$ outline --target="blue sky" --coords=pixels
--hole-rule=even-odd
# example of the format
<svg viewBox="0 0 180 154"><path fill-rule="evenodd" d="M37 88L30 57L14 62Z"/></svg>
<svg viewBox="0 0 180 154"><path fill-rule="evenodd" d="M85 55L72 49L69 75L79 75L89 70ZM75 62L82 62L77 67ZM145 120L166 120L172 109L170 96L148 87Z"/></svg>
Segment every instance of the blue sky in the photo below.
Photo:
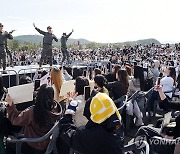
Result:
<svg viewBox="0 0 180 154"><path fill-rule="evenodd" d="M179 18L180 12L179 5L180 7L180 0L5 0L1 1L1 8L0 21L5 25L4 29L7 30L16 29L15 35L38 34L33 28L32 23L35 22L36 26L44 30L49 25L53 27L54 34L60 37L63 32L69 32L73 28L75 31L71 38L84 38L91 41L102 42L118 42L150 38L155 38L162 42L180 42L180 22Z"/></svg>

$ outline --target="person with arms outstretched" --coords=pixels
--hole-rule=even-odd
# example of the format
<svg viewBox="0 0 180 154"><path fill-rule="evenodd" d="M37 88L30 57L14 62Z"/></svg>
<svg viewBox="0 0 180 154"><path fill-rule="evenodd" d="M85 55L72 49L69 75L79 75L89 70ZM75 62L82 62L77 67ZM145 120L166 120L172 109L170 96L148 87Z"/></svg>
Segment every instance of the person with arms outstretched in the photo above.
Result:
<svg viewBox="0 0 180 154"><path fill-rule="evenodd" d="M7 39L13 39L12 32L13 34L14 30L8 33L7 31L3 31L3 27L4 27L2 23L0 23L0 63L2 59L3 67L3 74L7 74L6 67L6 53L8 48L7 45ZM8 54L10 55L9 51Z"/></svg>
<svg viewBox="0 0 180 154"><path fill-rule="evenodd" d="M35 26L35 23L33 23L33 25L38 32L43 35L44 35L43 42L43 49L41 54L41 58L39 63L39 67L41 67L44 60L50 61L49 62L50 66L52 66L52 42L54 39L57 43L58 41L57 37L53 34L52 27L48 26L47 28L47 32L41 30Z"/></svg>
<svg viewBox="0 0 180 154"><path fill-rule="evenodd" d="M62 62L62 66L63 64L63 63L65 60L66 58L69 65L70 64L70 60L69 55L70 57L69 52L67 49L67 44L66 46L67 41L70 36L74 31L72 28L72 30L67 36L66 33L63 33L62 37L61 38L61 51L63 55Z"/></svg>

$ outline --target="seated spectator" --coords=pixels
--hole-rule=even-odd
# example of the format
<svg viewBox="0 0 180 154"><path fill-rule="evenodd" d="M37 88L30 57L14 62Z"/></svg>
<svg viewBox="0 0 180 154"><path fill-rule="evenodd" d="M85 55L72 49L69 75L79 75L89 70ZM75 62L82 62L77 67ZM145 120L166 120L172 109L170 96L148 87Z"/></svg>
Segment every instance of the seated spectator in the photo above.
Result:
<svg viewBox="0 0 180 154"><path fill-rule="evenodd" d="M24 126L24 137L29 138L35 138L40 137L46 134L52 127L57 119L59 119L60 115L60 107L54 100L54 92L53 88L48 86L45 84L40 87L40 88L38 92L36 101L35 106L33 106L19 113L11 98L9 95L5 98L8 104L7 109L8 117L13 125L22 126ZM44 153L47 147L49 140L47 140L37 143L24 143L22 146L22 152L28 154L37 153L39 154ZM16 142L10 142L10 140L7 144L6 150L7 154L11 154L15 153L15 146Z"/></svg>
<svg viewBox="0 0 180 154"><path fill-rule="evenodd" d="M107 89L104 87L107 85L107 81L105 77L102 75L96 75L94 79L95 87L95 89L96 87L98 91L103 93L107 93L105 94L109 95L109 93Z"/></svg>
<svg viewBox="0 0 180 154"><path fill-rule="evenodd" d="M61 98L60 97L60 92L63 81L62 80L62 71L61 73L60 69L56 68L52 68L50 75L51 75L51 86L53 87L54 91L54 99L56 102L60 102Z"/></svg>
<svg viewBox="0 0 180 154"><path fill-rule="evenodd" d="M153 60L151 63L151 72L152 76L156 78L157 76L158 78L160 73L158 69L160 65L160 62L157 60Z"/></svg>
<svg viewBox="0 0 180 154"><path fill-rule="evenodd" d="M161 87L162 85L163 93L164 91L168 99L172 98L172 92L168 92L171 91L172 91L176 83L176 72L174 67L170 67L168 68L167 68L165 72L166 76L161 79L160 83ZM155 110L154 109L154 103L157 99L158 100L159 95L157 91L153 91L152 95L149 102L150 102L149 105L150 112L151 111ZM167 92L169 93L166 93Z"/></svg>
<svg viewBox="0 0 180 154"><path fill-rule="evenodd" d="M128 65L126 65L125 68L127 72L129 77L132 76L132 68Z"/></svg>
<svg viewBox="0 0 180 154"><path fill-rule="evenodd" d="M10 120L6 117L3 118L4 122L5 127L6 125L5 133L7 136L10 135L15 135L19 134L22 130L22 126L13 125ZM34 105L35 104L35 100L36 94L34 91L33 97L33 101L18 103L20 104L16 104L16 108L18 111L22 111L29 107ZM32 83L32 81L30 77L29 76L25 76L25 75L21 77L19 81L19 85L27 84Z"/></svg>
<svg viewBox="0 0 180 154"><path fill-rule="evenodd" d="M123 96L123 95L127 95L128 90L129 86L128 75L126 71L127 70L119 70L116 75L116 76L118 80L118 81L113 82L108 84L107 86L108 90L112 92L112 97L115 101L116 100Z"/></svg>
<svg viewBox="0 0 180 154"><path fill-rule="evenodd" d="M74 101L71 101L66 111L64 116L60 121L60 126L59 124L60 129L59 136L72 148L76 151L83 154L121 154L122 152L121 150L123 146L123 129L121 121L121 117L114 103L111 98L107 95L103 93L99 93L94 97L93 97L91 102L89 108L91 115L86 119L90 119L84 128L80 129L75 128L77 127L72 126L73 121L72 120L72 114L76 114L76 107L78 106L78 102ZM75 95L71 95L70 98L74 98L77 96ZM100 113L102 114L97 114Z"/></svg>
<svg viewBox="0 0 180 154"><path fill-rule="evenodd" d="M83 73L82 69L78 68L74 68L73 71L73 78L74 80L78 77L83 75Z"/></svg>
<svg viewBox="0 0 180 154"><path fill-rule="evenodd" d="M169 134L160 133L160 129L162 128L157 128L146 126L141 127L138 131L136 135L137 136L146 136L148 143L149 141L149 139L154 136L158 136L163 138L172 139L174 138L175 139L179 137L180 137L180 130L179 132L180 126L180 115L178 116L177 116L175 120L176 124L172 132L169 132ZM178 103L169 102L166 95L164 94L162 86L158 86L157 85L156 90L158 90L161 101L159 105L160 107L161 108L167 111L170 109L177 110L175 111L180 111L180 104ZM155 149L158 154L165 154L176 153L174 152L179 153L180 151L175 151L178 150L179 150L178 143L177 146L176 144L177 148L173 145L171 145L167 143L167 145L165 144L162 146L159 146L159 148ZM165 150L163 147L164 146L166 146ZM167 148L168 145L168 150ZM158 145L156 146L158 147Z"/></svg>
<svg viewBox="0 0 180 154"><path fill-rule="evenodd" d="M135 66L134 69L134 78L130 80L129 85L129 94L131 95L137 91L141 91L139 90L143 91L144 89L144 81L145 83L144 79L144 75L143 71L144 72L142 68L143 67L137 66Z"/></svg>
<svg viewBox="0 0 180 154"><path fill-rule="evenodd" d="M108 82L112 82L117 81L116 75L118 71L121 67L122 66L120 66L116 64L115 64L112 70L112 73L110 73L105 76Z"/></svg>
<svg viewBox="0 0 180 154"><path fill-rule="evenodd" d="M100 69L99 68L95 68L94 71L94 77L99 74L102 74Z"/></svg>
<svg viewBox="0 0 180 154"><path fill-rule="evenodd" d="M74 78L70 75L68 73L66 69L63 69L63 77L65 81L73 80L71 79Z"/></svg>
<svg viewBox="0 0 180 154"><path fill-rule="evenodd" d="M85 86L89 86L89 82L88 79L82 76L78 77L77 76L75 83L75 93L77 93L77 97L73 99L77 101L78 101L78 108L75 115L73 117L74 124L78 127L86 125L86 124L88 121L86 117L84 116L83 116L85 104L84 89ZM71 93L67 94L70 95L70 94Z"/></svg>

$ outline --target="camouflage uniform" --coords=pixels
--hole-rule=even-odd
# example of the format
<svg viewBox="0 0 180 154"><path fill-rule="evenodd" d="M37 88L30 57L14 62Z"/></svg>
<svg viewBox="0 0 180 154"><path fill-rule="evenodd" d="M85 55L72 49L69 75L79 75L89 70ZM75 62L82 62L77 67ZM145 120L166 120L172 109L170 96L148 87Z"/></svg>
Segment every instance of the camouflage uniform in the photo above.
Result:
<svg viewBox="0 0 180 154"><path fill-rule="evenodd" d="M7 46L7 39L13 39L13 35L12 37L11 33L4 32L0 32L0 62L2 59L3 65L3 70L7 69L6 68L6 53L7 51L9 55L10 54ZM12 61L12 56L10 56L10 57Z"/></svg>
<svg viewBox="0 0 180 154"><path fill-rule="evenodd" d="M51 67L52 65L52 59L53 61L52 56L52 44L53 38L57 43L58 41L59 40L55 37L53 37L53 34L46 32L43 31L36 27L35 29L41 34L44 35L43 42L43 49L41 55L41 57L39 65L41 67L44 60L48 60L50 64Z"/></svg>
<svg viewBox="0 0 180 154"><path fill-rule="evenodd" d="M63 36L61 38L61 51L63 55L62 62L62 63L65 61L66 57L69 64L70 62L69 55L70 57L68 50L67 51L67 47L66 43L68 39L72 33L71 31L67 36L66 33L63 33Z"/></svg>

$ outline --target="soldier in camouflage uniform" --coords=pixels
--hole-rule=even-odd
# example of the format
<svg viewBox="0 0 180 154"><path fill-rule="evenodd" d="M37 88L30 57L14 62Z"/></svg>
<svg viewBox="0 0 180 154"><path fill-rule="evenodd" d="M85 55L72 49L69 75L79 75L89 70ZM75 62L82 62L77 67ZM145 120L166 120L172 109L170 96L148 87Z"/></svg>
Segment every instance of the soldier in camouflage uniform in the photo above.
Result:
<svg viewBox="0 0 180 154"><path fill-rule="evenodd" d="M8 48L7 45L7 39L13 39L12 32L13 34L13 31L9 32L9 33L5 31L3 31L3 26L1 22L0 25L0 62L2 59L3 67L3 72L4 74L8 73L4 70L6 70L6 53Z"/></svg>
<svg viewBox="0 0 180 154"><path fill-rule="evenodd" d="M70 57L68 49L67 51L67 47L66 43L71 34L75 31L73 29L72 32L70 32L67 36L66 33L63 33L62 37L61 38L61 51L63 55L62 62L62 66L63 64L63 63L65 60L66 58L69 65L70 64L70 60L69 57Z"/></svg>
<svg viewBox="0 0 180 154"><path fill-rule="evenodd" d="M52 66L52 42L54 39L57 43L58 41L58 40L56 36L52 33L52 27L48 26L47 28L47 32L43 31L36 27L34 23L33 24L33 25L38 32L43 35L44 35L43 42L43 49L41 54L41 58L39 63L39 67L41 67L44 60L50 61L49 62L50 66Z"/></svg>

